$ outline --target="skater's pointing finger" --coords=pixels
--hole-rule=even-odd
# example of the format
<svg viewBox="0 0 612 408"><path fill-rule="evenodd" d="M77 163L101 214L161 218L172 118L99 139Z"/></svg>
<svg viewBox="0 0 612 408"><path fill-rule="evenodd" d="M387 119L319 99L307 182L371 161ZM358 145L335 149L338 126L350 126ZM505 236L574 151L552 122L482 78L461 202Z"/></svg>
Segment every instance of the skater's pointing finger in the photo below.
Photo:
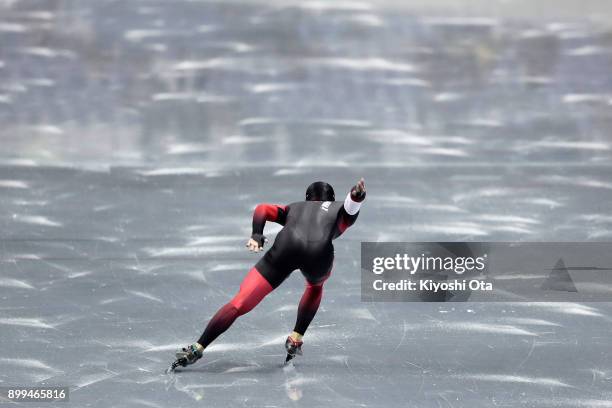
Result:
<svg viewBox="0 0 612 408"><path fill-rule="evenodd" d="M357 185L358 191L360 191L360 192L365 190L365 181L363 177L359 180L359 181Z"/></svg>

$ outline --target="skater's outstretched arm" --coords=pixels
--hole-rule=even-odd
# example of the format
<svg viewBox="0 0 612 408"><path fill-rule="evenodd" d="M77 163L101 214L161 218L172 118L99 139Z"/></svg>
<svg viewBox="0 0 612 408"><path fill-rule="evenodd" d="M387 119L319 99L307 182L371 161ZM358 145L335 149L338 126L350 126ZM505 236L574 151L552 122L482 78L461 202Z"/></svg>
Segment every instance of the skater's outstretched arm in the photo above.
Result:
<svg viewBox="0 0 612 408"><path fill-rule="evenodd" d="M284 206L272 204L259 204L254 210L252 226L252 235L246 245L249 250L254 252L258 252L263 249L263 246L266 240L263 232L266 221L276 222L281 225L285 224L288 211L288 206Z"/></svg>
<svg viewBox="0 0 612 408"><path fill-rule="evenodd" d="M335 237L337 237L343 233L347 229L354 224L358 216L362 202L365 200L366 194L365 181L362 177L357 184L353 186L350 192L348 193L343 205L339 212L337 222L337 231Z"/></svg>

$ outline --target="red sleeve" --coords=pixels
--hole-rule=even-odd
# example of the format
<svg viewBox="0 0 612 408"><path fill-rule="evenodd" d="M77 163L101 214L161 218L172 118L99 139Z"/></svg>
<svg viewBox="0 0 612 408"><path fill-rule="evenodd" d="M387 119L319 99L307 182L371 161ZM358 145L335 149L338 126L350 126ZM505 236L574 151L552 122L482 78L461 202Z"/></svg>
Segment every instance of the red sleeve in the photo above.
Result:
<svg viewBox="0 0 612 408"><path fill-rule="evenodd" d="M365 198L365 192L363 192L361 196L357 197L355 190L354 186L347 195L342 207L340 208L336 224L336 232L333 237L336 238L342 234L347 229L354 224L359 214L360 207Z"/></svg>
<svg viewBox="0 0 612 408"><path fill-rule="evenodd" d="M337 224L337 233L336 237L340 235L356 222L356 218L357 220L358 213L353 215L348 214L344 208L341 208L338 215Z"/></svg>
<svg viewBox="0 0 612 408"><path fill-rule="evenodd" d="M252 230L252 234L263 234L264 225L266 221L276 222L282 225L285 224L288 206L283 206L271 204L259 204L255 209L253 216Z"/></svg>

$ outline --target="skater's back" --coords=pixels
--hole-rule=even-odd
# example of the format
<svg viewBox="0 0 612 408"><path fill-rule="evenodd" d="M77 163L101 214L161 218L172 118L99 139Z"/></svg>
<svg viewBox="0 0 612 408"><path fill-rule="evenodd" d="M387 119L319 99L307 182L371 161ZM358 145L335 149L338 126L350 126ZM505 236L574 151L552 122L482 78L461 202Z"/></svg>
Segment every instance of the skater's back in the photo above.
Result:
<svg viewBox="0 0 612 408"><path fill-rule="evenodd" d="M337 223L342 203L336 201L332 202L328 201L323 202L319 201L295 202L287 206L287 217L285 226L277 236L277 239L292 239L296 241L296 244L305 247L310 245L319 246L329 246L333 238L337 237Z"/></svg>

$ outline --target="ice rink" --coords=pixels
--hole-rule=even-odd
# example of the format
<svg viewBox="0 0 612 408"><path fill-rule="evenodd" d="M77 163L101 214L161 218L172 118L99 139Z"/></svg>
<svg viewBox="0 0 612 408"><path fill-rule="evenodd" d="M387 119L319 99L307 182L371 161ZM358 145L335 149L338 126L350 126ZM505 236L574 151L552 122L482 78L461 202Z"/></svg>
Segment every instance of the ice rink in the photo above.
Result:
<svg viewBox="0 0 612 408"><path fill-rule="evenodd" d="M136 1L0 0L0 385L70 385L70 407L540 407L612 407L612 303L361 303L360 298L360 241L610 241L612 234L612 28L589 16L557 19L552 11L532 18L491 14L481 17L422 12L360 1L269 3L140 0ZM260 258L243 247L250 234L252 209L260 202L284 204L301 200L308 183L320 179L332 182L339 198L363 175L369 194L356 225L335 242L336 260L319 312L305 337L304 356L285 368L283 343L293 326L304 279L297 272L207 349L202 361L173 375L164 374L176 349L196 340L213 313L233 295L246 272ZM268 224L266 230L271 240L280 227Z"/></svg>

